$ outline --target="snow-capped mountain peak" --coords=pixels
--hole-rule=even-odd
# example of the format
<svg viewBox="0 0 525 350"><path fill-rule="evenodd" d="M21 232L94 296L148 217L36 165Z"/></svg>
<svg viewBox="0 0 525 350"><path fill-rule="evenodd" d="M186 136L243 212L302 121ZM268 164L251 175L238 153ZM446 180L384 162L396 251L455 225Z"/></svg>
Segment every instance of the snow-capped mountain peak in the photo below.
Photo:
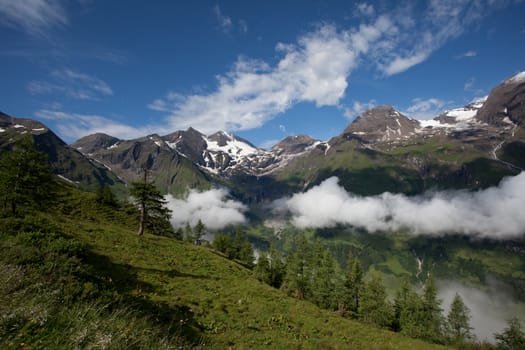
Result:
<svg viewBox="0 0 525 350"><path fill-rule="evenodd" d="M519 84L525 82L525 71L518 73L512 77L508 79L503 83L507 84Z"/></svg>

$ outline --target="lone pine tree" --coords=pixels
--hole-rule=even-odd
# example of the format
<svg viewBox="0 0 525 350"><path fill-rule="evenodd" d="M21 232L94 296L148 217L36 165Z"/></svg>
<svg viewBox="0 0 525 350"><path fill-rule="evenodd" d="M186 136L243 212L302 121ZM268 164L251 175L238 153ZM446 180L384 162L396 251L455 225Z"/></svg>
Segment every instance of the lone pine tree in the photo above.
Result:
<svg viewBox="0 0 525 350"><path fill-rule="evenodd" d="M173 229L169 221L171 216L172 211L166 207L167 202L166 201L160 192L152 183L148 182L148 173L147 169L143 169L144 173L143 182L132 182L129 192L133 199L134 203L137 207L139 212L139 227L137 232L137 236L142 237L146 227L155 234L174 236Z"/></svg>

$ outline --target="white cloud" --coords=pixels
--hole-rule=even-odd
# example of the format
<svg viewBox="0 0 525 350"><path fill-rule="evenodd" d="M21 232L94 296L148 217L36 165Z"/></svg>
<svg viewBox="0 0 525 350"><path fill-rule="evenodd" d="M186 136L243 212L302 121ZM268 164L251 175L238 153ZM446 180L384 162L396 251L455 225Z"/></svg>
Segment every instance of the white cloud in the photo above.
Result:
<svg viewBox="0 0 525 350"><path fill-rule="evenodd" d="M215 5L213 9L215 15L220 29L225 32L230 32L233 26L233 24L231 18L223 13L219 6L220 5Z"/></svg>
<svg viewBox="0 0 525 350"><path fill-rule="evenodd" d="M0 0L0 23L15 28L22 30L31 35L40 36L45 36L47 30L53 27L67 25L69 21L65 10L58 0Z"/></svg>
<svg viewBox="0 0 525 350"><path fill-rule="evenodd" d="M428 58L430 54L430 50L424 50L424 51L412 53L411 55L403 57L395 56L392 61L382 67L382 69L386 75L394 75L403 72L416 65L424 61Z"/></svg>
<svg viewBox="0 0 525 350"><path fill-rule="evenodd" d="M440 114L443 110L446 103L440 99L434 98L424 99L417 98L412 100L413 104L407 108L405 114L415 119L421 120L425 120L433 118Z"/></svg>
<svg viewBox="0 0 525 350"><path fill-rule="evenodd" d="M460 57L475 57L479 54L476 51L470 50L466 52L461 55Z"/></svg>
<svg viewBox="0 0 525 350"><path fill-rule="evenodd" d="M85 114L72 113L68 113L60 111L46 110L39 110L34 114L38 117L49 120L53 120L57 125L56 129L60 136L70 141L73 141L87 135L99 132L123 139L131 139L158 132L162 132L166 130L160 126L147 126L136 128L110 119L102 116Z"/></svg>
<svg viewBox="0 0 525 350"><path fill-rule="evenodd" d="M375 9L373 5L363 2L365 3L357 3L355 6L355 15L358 16L373 16L375 13Z"/></svg>
<svg viewBox="0 0 525 350"><path fill-rule="evenodd" d="M174 227L183 227L188 223L193 226L200 220L208 229L215 230L221 229L230 225L238 225L247 221L243 213L247 210L246 206L240 202L228 198L228 192L224 189L214 189L204 192L199 192L195 190L191 190L185 199L176 199L170 195L166 196L168 202L167 206L174 212L171 221Z"/></svg>
<svg viewBox="0 0 525 350"><path fill-rule="evenodd" d="M240 32L243 33L247 33L248 31L248 25L246 21L241 19L241 20L238 21L238 27Z"/></svg>
<svg viewBox="0 0 525 350"><path fill-rule="evenodd" d="M375 100L371 100L367 102L364 102L354 101L351 108L345 108L344 110L344 114L348 119L352 120L359 116L365 111L374 108L377 104Z"/></svg>
<svg viewBox="0 0 525 350"><path fill-rule="evenodd" d="M278 44L276 49L282 56L278 63L273 67L262 61L239 57L229 73L218 77L218 86L215 92L208 94L181 95L173 92L168 93L165 97L154 100L149 106L152 109L165 112L170 111L168 118L171 122L171 128L182 129L192 126L206 133L222 129L231 131L257 128L280 113L284 112L299 102L311 102L319 106L337 106L343 96L348 85L347 78L357 64L357 58L368 51L371 45L387 32L391 32L391 24L387 17L381 16L373 22L351 31L338 31L333 25L327 24L321 26L316 30L299 38L297 44L292 45Z"/></svg>
<svg viewBox="0 0 525 350"><path fill-rule="evenodd" d="M347 193L338 183L338 179L333 177L304 193L296 194L284 202L286 207L293 215L293 223L299 227L332 227L338 224L349 225L365 229L371 232L406 229L415 234L439 235L460 233L480 237L489 237L497 239L512 238L525 235L525 217L521 213L522 204L525 200L525 173L513 177L505 178L499 186L471 193L459 191L430 193L422 196L408 197L401 194L384 193L378 196L362 197Z"/></svg>
<svg viewBox="0 0 525 350"><path fill-rule="evenodd" d="M403 72L427 60L431 54L451 40L455 39L477 23L494 10L506 5L507 1L495 2L488 0L476 1L432 0L427 3L423 11L412 8L402 11L396 11L392 21L400 28L404 28L387 44L391 47L391 51L383 51L383 57L378 57L378 68L387 76ZM467 51L463 57L472 57L478 54L474 51Z"/></svg>
<svg viewBox="0 0 525 350"><path fill-rule="evenodd" d="M103 96L108 96L113 95L113 91L107 83L96 77L83 73L67 69L62 69L51 72L51 81L32 81L27 84L27 90L32 94L47 94L60 93L72 98L82 100L96 100Z"/></svg>

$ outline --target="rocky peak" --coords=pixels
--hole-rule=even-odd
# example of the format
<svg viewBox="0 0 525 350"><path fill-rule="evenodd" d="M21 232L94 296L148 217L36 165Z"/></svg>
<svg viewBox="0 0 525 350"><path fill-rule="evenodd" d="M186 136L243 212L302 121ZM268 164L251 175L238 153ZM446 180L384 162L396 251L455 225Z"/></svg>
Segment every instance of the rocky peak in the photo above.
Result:
<svg viewBox="0 0 525 350"><path fill-rule="evenodd" d="M203 161L202 155L207 146L205 140L203 139L204 135L191 127L184 131L177 131L168 135L167 135L162 138L171 148L176 150L181 154L192 160L194 163L201 164Z"/></svg>
<svg viewBox="0 0 525 350"><path fill-rule="evenodd" d="M516 124L521 126L525 126L525 72L521 72L506 80L501 84L492 90L483 106L478 112L476 117L479 121L490 124L500 126L511 124Z"/></svg>
<svg viewBox="0 0 525 350"><path fill-rule="evenodd" d="M85 154L90 154L102 149L106 149L115 145L120 141L119 139L109 135L102 133L96 133L91 135L86 136L79 139L74 143L73 142L72 147Z"/></svg>
<svg viewBox="0 0 525 350"><path fill-rule="evenodd" d="M227 133L228 132L223 131L219 131L207 137L208 140L216 143L218 147L223 147L228 145L229 143L236 142L244 143L245 144L251 148L255 149L256 147L248 141L235 135Z"/></svg>
<svg viewBox="0 0 525 350"><path fill-rule="evenodd" d="M419 126L419 122L408 118L396 110L391 106L379 106L364 112L345 129L343 135L354 135L367 142L393 141L402 138L407 137L416 131Z"/></svg>
<svg viewBox="0 0 525 350"><path fill-rule="evenodd" d="M318 141L306 135L293 135L285 138L278 143L272 147L272 152L279 154L295 154L303 152L313 145Z"/></svg>

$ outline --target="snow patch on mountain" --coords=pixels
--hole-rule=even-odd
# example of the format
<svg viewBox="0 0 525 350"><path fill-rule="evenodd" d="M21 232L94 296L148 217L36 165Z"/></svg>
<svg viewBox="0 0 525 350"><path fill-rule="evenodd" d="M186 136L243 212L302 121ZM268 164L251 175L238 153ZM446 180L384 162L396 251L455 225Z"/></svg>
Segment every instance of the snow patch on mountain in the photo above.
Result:
<svg viewBox="0 0 525 350"><path fill-rule="evenodd" d="M203 137L207 144L207 150L217 152L223 152L231 156L236 157L240 157L247 156L258 153L259 150L251 146L245 142L239 140L232 135L225 132L220 132L228 141L224 145L220 145L220 142L216 141L210 139L210 137L204 136Z"/></svg>
<svg viewBox="0 0 525 350"><path fill-rule="evenodd" d="M506 80L505 83L510 84L518 84L524 82L525 82L525 71L523 71Z"/></svg>

